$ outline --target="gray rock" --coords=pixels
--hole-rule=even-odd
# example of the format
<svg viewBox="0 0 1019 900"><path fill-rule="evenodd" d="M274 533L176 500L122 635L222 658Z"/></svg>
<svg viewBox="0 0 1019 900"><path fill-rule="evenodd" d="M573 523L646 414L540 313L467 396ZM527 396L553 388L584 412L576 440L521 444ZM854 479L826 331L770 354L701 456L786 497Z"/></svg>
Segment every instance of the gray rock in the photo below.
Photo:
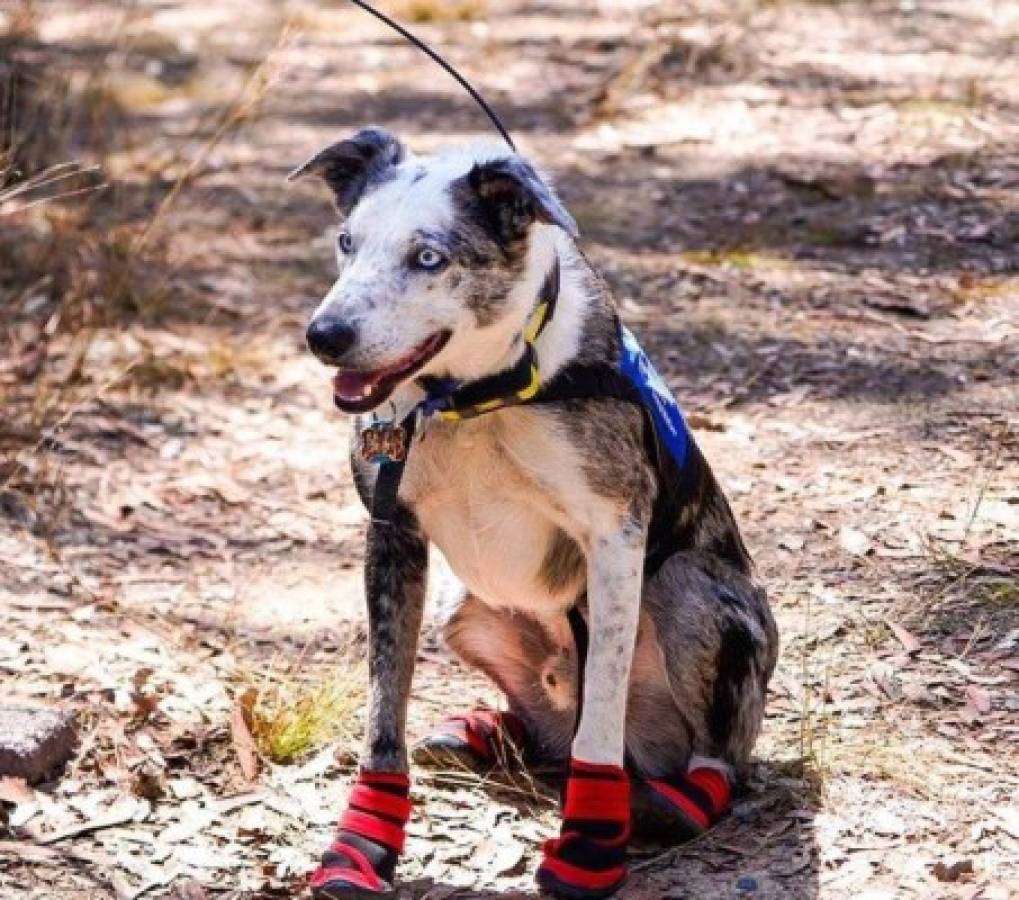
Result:
<svg viewBox="0 0 1019 900"><path fill-rule="evenodd" d="M0 776L24 777L30 784L36 782L68 760L73 753L77 737L74 717L72 713L44 707L0 705Z"/></svg>

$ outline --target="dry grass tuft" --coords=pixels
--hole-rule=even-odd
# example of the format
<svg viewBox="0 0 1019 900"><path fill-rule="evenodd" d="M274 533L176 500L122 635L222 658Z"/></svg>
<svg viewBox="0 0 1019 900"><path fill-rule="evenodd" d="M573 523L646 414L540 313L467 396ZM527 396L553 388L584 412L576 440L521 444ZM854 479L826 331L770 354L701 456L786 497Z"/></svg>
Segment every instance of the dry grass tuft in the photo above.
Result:
<svg viewBox="0 0 1019 900"><path fill-rule="evenodd" d="M362 730L362 712L365 702L366 673L363 664L341 662L329 676L318 680L304 680L293 674L301 668L296 663L290 671L271 673L263 678L247 681L258 691L251 709L251 732L259 753L273 763L286 765L298 762L331 743L336 743L339 753L354 753Z"/></svg>

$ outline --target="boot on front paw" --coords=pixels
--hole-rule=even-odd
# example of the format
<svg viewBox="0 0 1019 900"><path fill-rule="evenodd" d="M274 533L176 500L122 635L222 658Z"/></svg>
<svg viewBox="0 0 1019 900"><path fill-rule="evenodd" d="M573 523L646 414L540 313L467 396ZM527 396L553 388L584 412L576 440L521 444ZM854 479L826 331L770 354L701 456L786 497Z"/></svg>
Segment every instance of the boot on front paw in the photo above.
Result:
<svg viewBox="0 0 1019 900"><path fill-rule="evenodd" d="M392 879L396 863L404 845L406 823L410 815L409 778L405 773L361 771L350 793L347 808L340 820L337 836L322 856L321 864L309 878L313 897L345 900L393 895Z"/></svg>
<svg viewBox="0 0 1019 900"><path fill-rule="evenodd" d="M561 836L545 843L543 860L535 878L542 889L563 900L594 900L612 895L626 880L626 848L630 823L630 784L625 770L619 766L591 764L573 758L566 786Z"/></svg>

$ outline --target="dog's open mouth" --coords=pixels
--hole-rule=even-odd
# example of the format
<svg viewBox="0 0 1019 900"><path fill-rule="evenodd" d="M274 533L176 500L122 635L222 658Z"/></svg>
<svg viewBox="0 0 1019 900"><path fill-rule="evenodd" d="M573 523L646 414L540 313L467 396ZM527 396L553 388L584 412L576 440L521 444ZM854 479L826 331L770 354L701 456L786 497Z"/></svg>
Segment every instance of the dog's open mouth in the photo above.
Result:
<svg viewBox="0 0 1019 900"><path fill-rule="evenodd" d="M397 386L410 377L441 351L451 336L448 329L434 334L405 356L388 366L372 371L339 369L333 379L334 403L342 412L353 413L368 412L386 400Z"/></svg>

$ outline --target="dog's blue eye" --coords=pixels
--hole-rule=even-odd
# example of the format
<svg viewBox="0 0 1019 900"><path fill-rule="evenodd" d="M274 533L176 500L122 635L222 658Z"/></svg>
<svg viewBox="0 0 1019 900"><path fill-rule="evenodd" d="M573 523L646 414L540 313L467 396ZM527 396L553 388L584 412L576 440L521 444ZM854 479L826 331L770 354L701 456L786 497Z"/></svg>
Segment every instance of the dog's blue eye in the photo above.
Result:
<svg viewBox="0 0 1019 900"><path fill-rule="evenodd" d="M347 254L351 253L353 249L353 243L351 235L347 232L342 232L338 235L337 242L339 248L342 253Z"/></svg>
<svg viewBox="0 0 1019 900"><path fill-rule="evenodd" d="M423 248L415 255L415 264L420 268L428 270L433 270L438 268L445 262L445 258L438 252L430 248Z"/></svg>

